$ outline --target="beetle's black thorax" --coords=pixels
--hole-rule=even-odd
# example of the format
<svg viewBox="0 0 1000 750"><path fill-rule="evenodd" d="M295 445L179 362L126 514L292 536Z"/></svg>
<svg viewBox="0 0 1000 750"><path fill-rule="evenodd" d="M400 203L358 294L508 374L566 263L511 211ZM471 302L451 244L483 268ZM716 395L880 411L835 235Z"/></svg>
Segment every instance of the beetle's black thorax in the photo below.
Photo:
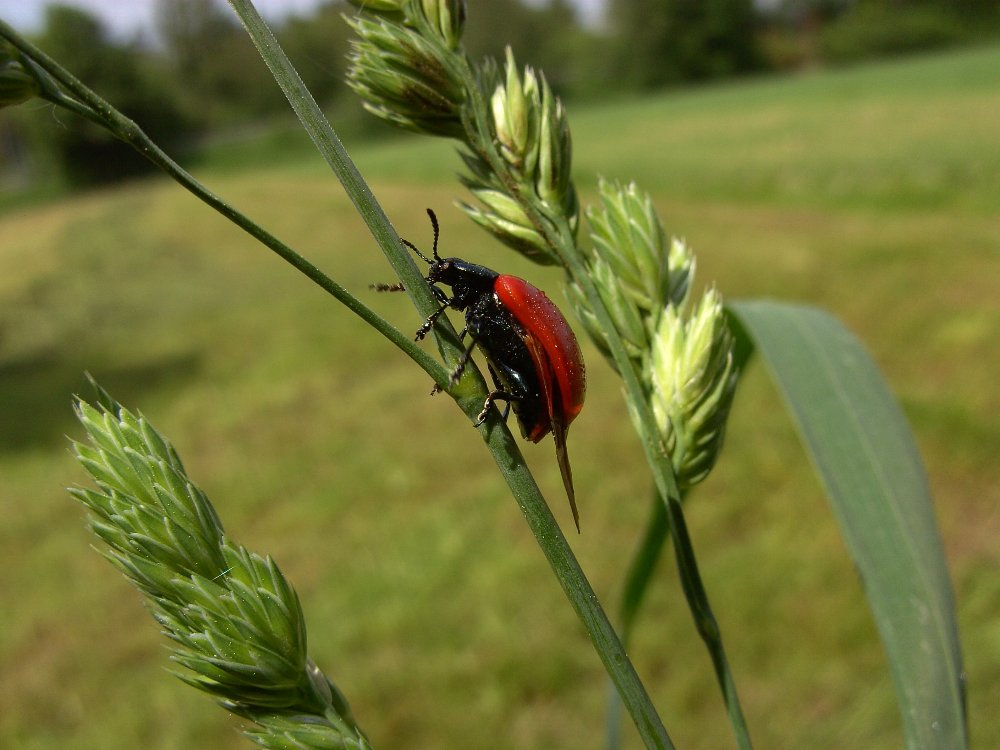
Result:
<svg viewBox="0 0 1000 750"><path fill-rule="evenodd" d="M441 284L451 287L453 296L449 301L449 306L458 310L469 310L481 296L492 294L495 281L499 274L491 269L456 258L446 258L434 263L431 267L427 277L428 282L432 284Z"/></svg>
<svg viewBox="0 0 1000 750"><path fill-rule="evenodd" d="M526 332L510 311L502 304L493 287L499 274L491 269L456 258L446 258L433 264L427 278L430 283L450 286L452 298L441 298L452 308L465 312L466 330L485 355L492 375L501 390L512 397L510 403L518 420L522 433L526 437L541 420L548 420L536 365L525 342Z"/></svg>

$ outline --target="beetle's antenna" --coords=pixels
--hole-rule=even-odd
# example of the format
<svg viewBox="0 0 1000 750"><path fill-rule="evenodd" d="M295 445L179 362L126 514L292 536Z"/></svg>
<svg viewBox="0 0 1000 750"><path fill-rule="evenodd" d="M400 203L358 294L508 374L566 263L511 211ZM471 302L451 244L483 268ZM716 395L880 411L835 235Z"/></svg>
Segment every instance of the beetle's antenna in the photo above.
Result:
<svg viewBox="0 0 1000 750"><path fill-rule="evenodd" d="M415 253L421 259L429 264L433 264L433 261L422 253L413 243L400 237L400 241L407 247Z"/></svg>
<svg viewBox="0 0 1000 750"><path fill-rule="evenodd" d="M426 210L432 225L434 238L433 239L433 260L425 255L411 242L400 237L402 243L416 254L417 256L430 265L441 260L438 254L439 226L436 215L432 209L428 208Z"/></svg>
<svg viewBox="0 0 1000 750"><path fill-rule="evenodd" d="M438 252L439 228L438 221L434 212L432 209L428 208L426 210L432 224L434 236L433 245L433 256L436 261L441 261Z"/></svg>

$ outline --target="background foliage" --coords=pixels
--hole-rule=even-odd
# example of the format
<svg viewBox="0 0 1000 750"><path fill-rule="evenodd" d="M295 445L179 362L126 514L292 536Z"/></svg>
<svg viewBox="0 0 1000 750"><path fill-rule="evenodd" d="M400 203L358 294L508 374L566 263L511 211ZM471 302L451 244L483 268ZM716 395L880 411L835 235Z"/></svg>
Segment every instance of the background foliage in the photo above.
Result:
<svg viewBox="0 0 1000 750"><path fill-rule="evenodd" d="M47 8L44 31L38 41L54 56L71 62L75 74L83 80L93 79L105 97L118 103L123 112L148 124L151 137L163 143L165 148L177 148L193 133L197 123L193 113L185 112L180 95L180 83L171 76L163 58L146 53L136 44L117 44L109 36L107 30L97 18L77 8L56 5ZM33 108L37 111L13 112L15 127L9 127L6 138L24 140L30 153L54 166L70 185L77 186L111 182L150 171L149 162L100 127L74 116L54 116L48 108ZM6 148L16 148L16 141L12 140Z"/></svg>
<svg viewBox="0 0 1000 750"><path fill-rule="evenodd" d="M527 5L520 0L475 1L464 38L471 56L503 58L503 46L510 43L519 61L542 69L558 94L573 101L778 70L791 70L978 42L1000 35L1000 6L990 0L788 0L760 6L749 0L608 0L604 22L596 28L583 26L566 0ZM155 140L193 160L220 140L243 142L288 119L287 106L254 49L223 0L160 0L153 35L125 40L112 36L98 19L77 8L51 5L37 42L126 113L143 123ZM0 189L23 189L24 185L77 186L117 180L149 169L145 162L91 126L67 115L54 120L46 107L0 114ZM348 31L340 15L356 12L340 0L328 0L311 13L286 18L278 29L279 39L317 99L336 114L340 132L384 136L386 128L361 115L360 106L343 85Z"/></svg>

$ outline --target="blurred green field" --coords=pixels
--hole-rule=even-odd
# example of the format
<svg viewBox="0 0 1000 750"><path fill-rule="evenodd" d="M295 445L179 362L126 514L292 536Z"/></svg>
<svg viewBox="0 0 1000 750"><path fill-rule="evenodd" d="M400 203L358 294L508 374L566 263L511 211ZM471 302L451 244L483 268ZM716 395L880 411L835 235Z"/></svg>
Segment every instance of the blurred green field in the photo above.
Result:
<svg viewBox="0 0 1000 750"><path fill-rule="evenodd" d="M246 748L233 719L168 674L165 645L134 591L93 549L79 509L62 488L84 480L68 453L65 435L77 436L69 396L84 391L84 369L169 435L237 540L278 560L304 600L313 657L342 688L376 747L535 748L600 746L605 694L602 668L467 421L398 352L263 249L169 182L154 180L41 205L10 208L0 218L0 563L0 748ZM727 298L775 296L829 308L865 341L909 415L928 468L958 600L974 748L1000 747L1000 492L997 485L1000 262L1000 47L790 79L769 79L572 111L578 183L586 203L594 199L595 177L635 178L653 194L669 232L684 236L697 252L700 283L715 282ZM902 740L889 673L855 573L788 420L758 363L743 379L721 464L689 504L689 521L757 745L762 748L898 748ZM374 297L366 285L390 273L332 176L297 143L281 137L257 168L221 151L198 165L198 176L407 330L420 322L402 295ZM609 609L647 511L649 481L614 376L589 346L589 404L570 435L584 533L570 542ZM434 206L443 222L443 250L528 276L560 298L558 272L534 268L493 245L456 210L458 161L448 143L403 139L357 149L353 154L400 232L422 245L430 239L424 208ZM711 672L669 562L662 566L632 653L678 748L732 747ZM572 526L548 443L525 450L564 527Z"/></svg>

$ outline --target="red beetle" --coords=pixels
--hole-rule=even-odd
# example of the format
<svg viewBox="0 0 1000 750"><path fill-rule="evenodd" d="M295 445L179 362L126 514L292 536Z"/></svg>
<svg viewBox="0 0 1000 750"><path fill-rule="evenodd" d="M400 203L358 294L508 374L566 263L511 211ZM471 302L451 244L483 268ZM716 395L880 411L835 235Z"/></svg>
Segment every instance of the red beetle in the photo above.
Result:
<svg viewBox="0 0 1000 750"><path fill-rule="evenodd" d="M488 395L475 425L482 425L495 401L505 401L504 420L512 407L524 438L536 443L551 432L555 443L557 459L578 531L580 526L566 444L567 428L583 408L586 389L585 365L575 336L564 316L542 291L521 278L497 273L491 269L456 258L441 258L438 254L439 227L434 211L427 209L434 232L433 259L427 257L408 241L402 241L430 266L427 278L441 305L416 332L416 340L424 338L444 311L449 308L465 312L466 326L460 337L469 336L470 341L451 376L451 383L456 383L477 345L484 353L495 387ZM401 285L380 285L381 290L401 289ZM451 298L438 284L451 287Z"/></svg>

